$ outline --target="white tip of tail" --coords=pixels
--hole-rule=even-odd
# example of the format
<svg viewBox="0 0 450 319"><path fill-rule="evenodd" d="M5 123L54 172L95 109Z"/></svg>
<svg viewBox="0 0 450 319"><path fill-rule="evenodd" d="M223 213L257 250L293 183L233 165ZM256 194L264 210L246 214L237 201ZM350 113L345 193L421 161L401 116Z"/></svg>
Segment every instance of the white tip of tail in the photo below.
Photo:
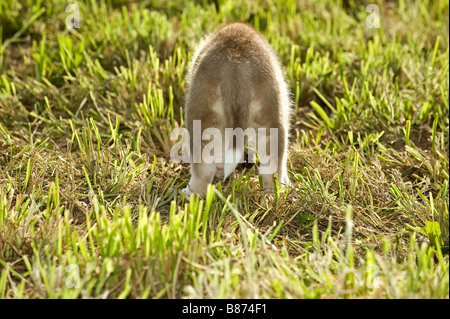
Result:
<svg viewBox="0 0 450 319"><path fill-rule="evenodd" d="M237 150L233 148L228 148L225 153L224 175L224 181L226 180L231 173L233 173L236 168L237 165L242 161L244 154L239 150Z"/></svg>

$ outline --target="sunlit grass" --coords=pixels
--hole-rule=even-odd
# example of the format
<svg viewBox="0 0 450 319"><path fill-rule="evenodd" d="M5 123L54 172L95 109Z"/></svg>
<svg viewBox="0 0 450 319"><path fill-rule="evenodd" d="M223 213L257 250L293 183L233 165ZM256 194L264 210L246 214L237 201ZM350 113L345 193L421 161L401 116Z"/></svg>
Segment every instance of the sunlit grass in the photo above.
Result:
<svg viewBox="0 0 450 319"><path fill-rule="evenodd" d="M80 29L66 29L66 1L1 1L0 5L0 298L449 298L448 256L449 234L448 200L449 102L448 1L416 1L380 2L380 29L366 28L366 8L357 1L267 1L195 3L186 1L79 1ZM246 21L262 32L277 52L284 67L294 103L288 168L292 187L264 198L256 166L242 165L230 179L210 187L204 199L185 200L180 191L189 180L189 166L169 161L171 129L183 126L183 108L187 67L192 51L203 35L230 21Z"/></svg>

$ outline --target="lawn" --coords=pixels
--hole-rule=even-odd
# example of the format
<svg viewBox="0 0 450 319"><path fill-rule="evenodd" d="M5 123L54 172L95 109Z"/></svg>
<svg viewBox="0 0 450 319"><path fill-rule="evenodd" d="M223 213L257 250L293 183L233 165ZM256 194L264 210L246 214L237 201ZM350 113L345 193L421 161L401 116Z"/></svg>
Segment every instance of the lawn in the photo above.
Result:
<svg viewBox="0 0 450 319"><path fill-rule="evenodd" d="M449 298L449 1L338 1L268 0L234 1L227 0L205 1L46 0L0 1L0 298ZM264 197L257 164L243 163L226 182L216 181L204 198L185 199L181 191L190 179L189 165L170 161L171 130L184 126L183 109L187 70L194 49L203 36L232 21L248 22L263 34L279 56L293 99L288 167L291 186Z"/></svg>

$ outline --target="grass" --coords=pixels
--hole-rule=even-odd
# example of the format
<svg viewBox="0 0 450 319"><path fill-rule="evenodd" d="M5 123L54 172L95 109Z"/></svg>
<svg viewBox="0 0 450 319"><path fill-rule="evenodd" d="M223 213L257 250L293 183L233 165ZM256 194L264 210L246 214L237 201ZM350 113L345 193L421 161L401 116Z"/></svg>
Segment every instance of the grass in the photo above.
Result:
<svg viewBox="0 0 450 319"><path fill-rule="evenodd" d="M212 2L92 0L78 1L80 28L66 29L66 0L0 2L0 298L449 298L449 192L449 21L447 1L373 1L380 7L380 28L366 28L365 1L261 1L237 2L222 0ZM169 161L171 129L183 126L183 100L186 87L185 77L192 50L204 34L229 21L246 21L261 31L275 49L282 61L294 104L288 169L293 188L264 198L256 166L243 165L229 181L210 187L205 198L186 202L180 191L189 180L189 166Z"/></svg>

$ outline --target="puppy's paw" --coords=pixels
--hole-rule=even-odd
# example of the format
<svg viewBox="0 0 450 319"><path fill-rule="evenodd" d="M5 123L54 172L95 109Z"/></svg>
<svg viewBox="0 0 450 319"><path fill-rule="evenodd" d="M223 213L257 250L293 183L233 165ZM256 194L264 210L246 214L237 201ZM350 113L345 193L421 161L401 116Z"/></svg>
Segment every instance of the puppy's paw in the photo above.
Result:
<svg viewBox="0 0 450 319"><path fill-rule="evenodd" d="M280 186L282 188L290 188L292 184L291 183L289 179L287 179L287 180L281 183Z"/></svg>
<svg viewBox="0 0 450 319"><path fill-rule="evenodd" d="M288 175L285 175L280 178L279 183L280 188L289 188L291 187L291 183L288 177L286 176Z"/></svg>
<svg viewBox="0 0 450 319"><path fill-rule="evenodd" d="M182 191L182 193L186 194L185 195L185 199L188 201L190 201L190 197L191 197L193 193L189 187L190 186L186 186Z"/></svg>

